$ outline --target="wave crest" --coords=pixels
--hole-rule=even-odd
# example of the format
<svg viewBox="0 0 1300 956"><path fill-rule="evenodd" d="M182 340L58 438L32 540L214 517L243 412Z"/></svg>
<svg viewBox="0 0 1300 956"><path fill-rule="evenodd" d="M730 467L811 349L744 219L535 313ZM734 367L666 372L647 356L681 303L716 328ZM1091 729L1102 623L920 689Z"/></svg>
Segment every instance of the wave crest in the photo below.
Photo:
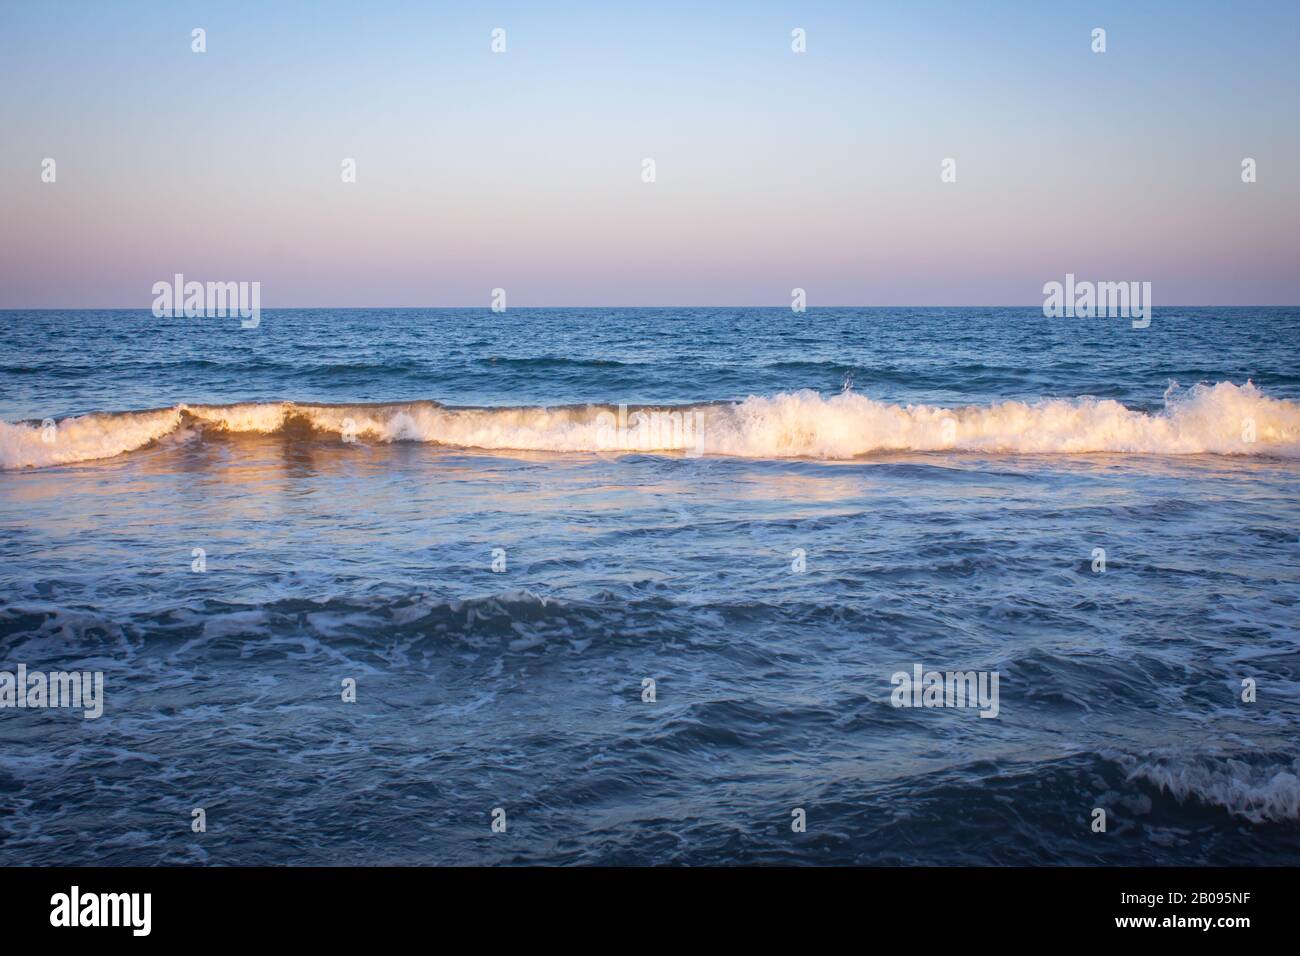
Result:
<svg viewBox="0 0 1300 956"><path fill-rule="evenodd" d="M1253 765L1243 760L1202 758L1182 761L1166 758L1144 760L1133 756L1125 756L1119 760L1130 780L1143 781L1172 796L1180 802L1194 801L1222 808L1231 814L1256 823L1300 821L1300 759L1282 764Z"/></svg>
<svg viewBox="0 0 1300 956"><path fill-rule="evenodd" d="M848 391L827 398L810 390L747 398L741 402L633 409L622 412L613 405L498 408L455 408L432 402L342 405L283 402L224 405L185 405L150 411L93 414L65 419L53 429L34 423L0 423L0 469L38 467L107 458L140 448L191 424L231 432L274 433L298 421L319 432L381 442L418 441L470 449L575 452L679 452L759 458L802 458L847 459L880 451L939 451L1038 454L1124 453L1165 455L1212 454L1300 457L1300 403L1267 397L1252 384L1221 383L1165 392L1165 409L1155 414L1129 409L1117 401L1088 398L1058 399L951 408L885 403Z"/></svg>

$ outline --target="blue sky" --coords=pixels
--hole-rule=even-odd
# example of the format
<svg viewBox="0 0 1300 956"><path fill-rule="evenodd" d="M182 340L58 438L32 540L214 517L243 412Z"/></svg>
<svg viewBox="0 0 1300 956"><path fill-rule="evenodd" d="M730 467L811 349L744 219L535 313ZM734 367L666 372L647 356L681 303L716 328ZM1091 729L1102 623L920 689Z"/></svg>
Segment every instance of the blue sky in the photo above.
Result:
<svg viewBox="0 0 1300 956"><path fill-rule="evenodd" d="M6 134L0 142L0 307L149 307L151 284L179 272L198 279L261 281L264 306L485 305L493 288L507 288L512 305L783 305L800 286L812 305L1037 304L1043 283L1064 277L1152 281L1157 304L1300 303L1300 188L1296 181L1300 87L1300 4L1290 3L394 3L49 3L6 7L0 32L0 93ZM1242 158L1258 161L1258 182L1240 182ZM207 30L207 53L191 52L192 28ZM790 51L793 28L807 30L807 53ZM1091 52L1092 28L1107 30L1107 52ZM490 52L491 30L506 29L506 53ZM956 159L957 182L940 182L943 159ZM40 181L44 158L56 159L57 182ZM356 160L357 182L341 182L341 162ZM642 182L642 159L655 160L656 182Z"/></svg>

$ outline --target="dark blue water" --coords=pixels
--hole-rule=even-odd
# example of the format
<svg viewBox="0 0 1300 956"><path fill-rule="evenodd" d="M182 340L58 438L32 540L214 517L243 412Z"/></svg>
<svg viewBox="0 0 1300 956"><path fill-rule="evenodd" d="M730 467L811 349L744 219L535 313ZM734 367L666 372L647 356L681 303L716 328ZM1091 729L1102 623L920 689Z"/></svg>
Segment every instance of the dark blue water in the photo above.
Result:
<svg viewBox="0 0 1300 956"><path fill-rule="evenodd" d="M0 312L0 669L102 671L103 717L66 709L0 708L0 863L941 863L1295 864L1300 861L1300 309L1158 310L1148 330L1119 319L1045 319L1037 309L620 310L267 311L255 330L230 319L157 319L146 312ZM997 717L970 707L894 707L891 676L914 668L998 674ZM611 429L622 405L669 416L640 431Z"/></svg>
<svg viewBox="0 0 1300 956"><path fill-rule="evenodd" d="M156 319L148 311L0 312L6 355L0 371L0 418L10 420L190 403L252 401L382 402L433 399L456 405L535 405L596 402L705 402L808 388L837 393L847 383L880 401L955 404L1087 395L1117 399L1135 408L1157 409L1167 384L1251 380L1272 396L1295 399L1300 393L1300 309L1162 309L1149 328L1137 331L1124 319L1045 319L1040 309L814 309L799 315L784 309L541 309L518 310L268 310L255 330L243 330L236 319Z"/></svg>

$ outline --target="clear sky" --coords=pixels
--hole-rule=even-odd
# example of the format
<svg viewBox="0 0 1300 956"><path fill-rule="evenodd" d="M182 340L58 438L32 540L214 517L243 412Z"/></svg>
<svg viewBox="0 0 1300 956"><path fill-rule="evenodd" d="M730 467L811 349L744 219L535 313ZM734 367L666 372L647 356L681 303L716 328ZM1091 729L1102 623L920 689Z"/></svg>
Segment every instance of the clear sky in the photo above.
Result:
<svg viewBox="0 0 1300 956"><path fill-rule="evenodd" d="M809 306L1042 304L1042 284L1073 271L1080 279L1150 281L1159 304L1300 304L1300 2L810 2L488 2L49 2L0 6L0 307L150 307L152 284L181 271L187 279L261 281L263 306L487 306L492 288L506 288L509 305L788 305L792 287L806 288ZM1257 160L1258 182L1241 182L1242 158ZM206 29L207 53L191 52L192 28ZM1092 53L1092 28L1106 28L1107 52ZM807 30L807 53L791 52L793 28ZM940 182L941 161L956 159L957 182ZM492 29L506 30L506 53L490 51ZM341 181L343 159L356 159L356 183ZM655 159L657 182L642 182L642 159ZM55 183L40 181L45 157L57 162Z"/></svg>

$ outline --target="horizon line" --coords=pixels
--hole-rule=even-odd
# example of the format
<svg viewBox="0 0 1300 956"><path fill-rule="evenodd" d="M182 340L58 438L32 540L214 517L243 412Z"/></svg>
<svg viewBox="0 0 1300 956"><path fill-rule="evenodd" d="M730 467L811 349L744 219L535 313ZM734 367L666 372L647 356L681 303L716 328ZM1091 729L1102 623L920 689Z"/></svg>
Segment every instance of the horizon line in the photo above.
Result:
<svg viewBox="0 0 1300 956"><path fill-rule="evenodd" d="M261 306L260 311L364 311L375 310L406 311L450 311L483 310L493 314L505 314L511 311L548 309L557 310L597 309L602 310L629 309L656 310L687 309L707 310L752 309L791 311L790 305L699 305L683 304L647 305L513 305L499 311L493 310L490 305L409 305L337 306L321 305ZM840 309L1042 309L1040 302L1025 304L967 304L951 305L891 304L870 305L862 304L841 304L807 305L802 311ZM64 307L42 306L3 306L0 312L65 312L88 311L153 312L150 306L76 306ZM1246 303L1178 304L1174 303L1153 307L1159 309L1272 308L1277 309L1300 308L1300 303ZM222 318L222 316L194 316L190 318ZM185 316L165 316L165 318L185 318ZM1091 316L1102 319L1108 316Z"/></svg>

